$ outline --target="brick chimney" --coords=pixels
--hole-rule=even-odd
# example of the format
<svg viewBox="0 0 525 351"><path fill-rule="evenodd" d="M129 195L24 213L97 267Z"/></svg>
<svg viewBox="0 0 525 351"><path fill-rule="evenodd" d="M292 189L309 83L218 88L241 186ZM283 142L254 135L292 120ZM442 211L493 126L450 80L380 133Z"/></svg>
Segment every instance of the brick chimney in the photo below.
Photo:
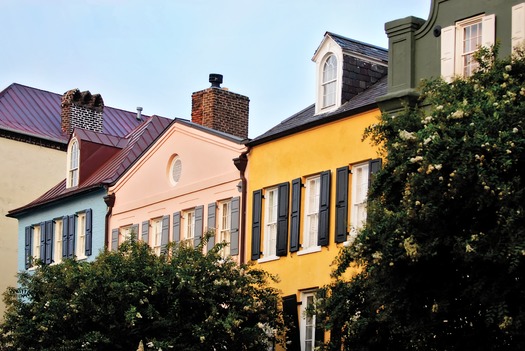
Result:
<svg viewBox="0 0 525 351"><path fill-rule="evenodd" d="M61 124L62 132L69 135L76 128L86 129L98 132L103 132L103 115L104 103L100 94L93 95L88 91L81 92L77 89L71 89L62 95L61 106Z"/></svg>
<svg viewBox="0 0 525 351"><path fill-rule="evenodd" d="M231 134L244 139L248 137L249 98L239 94L231 92L224 88L219 87L222 82L222 75L218 74L210 74L209 80L212 84L210 88L192 93L192 122L219 131Z"/></svg>

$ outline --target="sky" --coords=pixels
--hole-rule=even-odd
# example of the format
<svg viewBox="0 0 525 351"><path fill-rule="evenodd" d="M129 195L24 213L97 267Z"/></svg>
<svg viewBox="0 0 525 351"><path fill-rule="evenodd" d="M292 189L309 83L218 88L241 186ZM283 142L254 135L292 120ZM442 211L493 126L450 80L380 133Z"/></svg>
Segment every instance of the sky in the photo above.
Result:
<svg viewBox="0 0 525 351"><path fill-rule="evenodd" d="M209 73L218 73L224 75L222 87L250 98L249 137L255 138L283 120L313 103L315 95L315 64L311 59L327 31L388 49L388 39L384 31L385 22L410 16L428 19L430 0L108 0L0 0L0 24L3 34L0 38L0 90L17 83L60 94L74 88L102 95L105 105L131 111L141 106L144 114L191 119L191 94L209 87Z"/></svg>

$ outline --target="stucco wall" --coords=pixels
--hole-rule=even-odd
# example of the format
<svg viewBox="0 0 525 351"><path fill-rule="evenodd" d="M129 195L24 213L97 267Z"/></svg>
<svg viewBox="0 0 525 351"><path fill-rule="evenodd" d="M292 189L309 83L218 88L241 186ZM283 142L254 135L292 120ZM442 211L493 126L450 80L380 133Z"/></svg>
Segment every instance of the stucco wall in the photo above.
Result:
<svg viewBox="0 0 525 351"><path fill-rule="evenodd" d="M253 191L266 188L284 182L291 182L294 178L309 176L327 170L331 170L330 231L329 245L321 248L321 251L303 255L288 252L287 256L271 261L258 264L260 268L279 276L280 280L276 286L281 290L283 295L298 294L299 290L315 288L329 283L332 263L342 245L334 243L335 219L336 168L350 165L379 157L369 140L361 141L364 129L371 124L376 122L380 112L376 110L337 121L254 147L250 150L248 165L247 234L247 252L246 261L250 260L251 248ZM304 204L305 198L303 193L301 203L301 242L304 228ZM352 177L350 174L349 187L349 199L350 199ZM262 217L264 219L264 207Z"/></svg>
<svg viewBox="0 0 525 351"><path fill-rule="evenodd" d="M8 211L24 205L35 199L60 181L65 176L66 158L66 152L3 138L0 138L0 161L2 172L0 179L0 267L0 293L4 291L7 287L16 285L17 259L17 233L18 228L16 219L5 217ZM3 302L0 302L0 315L3 315L4 309Z"/></svg>
<svg viewBox="0 0 525 351"><path fill-rule="evenodd" d="M115 186L109 189L109 193L114 193L116 198L110 221L110 230L133 224L139 224L146 220L165 215L170 215L170 240L173 236L172 229L172 216L174 212L193 208L204 204L204 218L207 218L207 205L214 202L235 197L242 196L237 187L240 180L239 173L233 162L233 158L239 157L245 146L205 132L181 123L174 123L162 137L126 174ZM179 182L174 186L170 180L170 162L175 155L179 156L182 163L182 169Z"/></svg>
<svg viewBox="0 0 525 351"><path fill-rule="evenodd" d="M36 225L44 221L56 219L60 219L65 215L70 215L90 209L92 209L92 255L87 257L87 261L93 261L104 247L105 237L105 225L106 205L103 200L103 197L106 193L105 189L100 188L95 191L77 197L73 200L62 201L57 204L44 207L27 215L20 216L19 220L18 237L18 262L17 269L20 271L25 269L25 262L24 258L25 252L25 226Z"/></svg>

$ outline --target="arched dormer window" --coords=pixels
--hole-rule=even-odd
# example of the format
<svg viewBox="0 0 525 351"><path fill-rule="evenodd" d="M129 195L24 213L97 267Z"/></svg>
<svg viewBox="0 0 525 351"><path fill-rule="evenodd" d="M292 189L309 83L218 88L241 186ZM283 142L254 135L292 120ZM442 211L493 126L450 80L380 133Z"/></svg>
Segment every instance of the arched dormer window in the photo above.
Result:
<svg viewBox="0 0 525 351"><path fill-rule="evenodd" d="M68 166L67 183L67 187L73 187L78 186L79 176L79 144L76 139L72 139L69 146L68 155Z"/></svg>
<svg viewBox="0 0 525 351"><path fill-rule="evenodd" d="M336 104L336 96L337 74L337 60L335 55L330 55L326 60L323 66L322 81L322 109Z"/></svg>

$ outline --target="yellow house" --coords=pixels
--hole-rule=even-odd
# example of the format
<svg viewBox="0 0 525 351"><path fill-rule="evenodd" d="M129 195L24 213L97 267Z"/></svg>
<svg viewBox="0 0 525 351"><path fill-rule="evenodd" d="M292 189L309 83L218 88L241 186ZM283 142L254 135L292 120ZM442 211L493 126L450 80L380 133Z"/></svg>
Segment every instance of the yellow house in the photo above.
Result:
<svg viewBox="0 0 525 351"><path fill-rule="evenodd" d="M386 92L387 50L330 33L326 33L323 41L313 57L317 67L318 84L316 102L248 143L246 231L247 249L246 261L251 261L260 268L279 277L277 285L283 295L283 309L287 323L294 325L288 333L288 350L313 350L316 344L323 341L324 333L316 332L315 317L307 317L304 311L313 302L316 289L330 282L333 261L343 245L351 245L353 237L366 217L365 199L371 175L382 166L377 151L368 140L362 141L364 129L376 122L380 113L375 100Z"/></svg>

